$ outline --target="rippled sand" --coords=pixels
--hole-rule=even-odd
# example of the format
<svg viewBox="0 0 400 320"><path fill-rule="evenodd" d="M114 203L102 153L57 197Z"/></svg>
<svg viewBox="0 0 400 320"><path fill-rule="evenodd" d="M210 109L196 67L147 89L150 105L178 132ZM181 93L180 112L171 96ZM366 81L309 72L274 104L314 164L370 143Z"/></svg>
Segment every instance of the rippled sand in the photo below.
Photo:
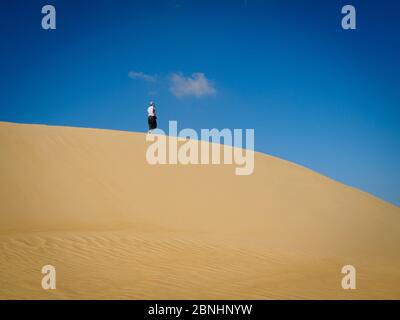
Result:
<svg viewBox="0 0 400 320"><path fill-rule="evenodd" d="M103 130L0 123L0 299L283 299L311 299L383 298L400 299L400 209L363 192L336 182L305 168L271 156L256 153L254 174L250 176L235 176L234 165L174 165L152 166L146 162L145 154L147 145L144 134ZM357 290L341 289L341 267L348 264L355 265L357 272ZM57 273L57 290L43 290L41 268L48 264L55 265Z"/></svg>

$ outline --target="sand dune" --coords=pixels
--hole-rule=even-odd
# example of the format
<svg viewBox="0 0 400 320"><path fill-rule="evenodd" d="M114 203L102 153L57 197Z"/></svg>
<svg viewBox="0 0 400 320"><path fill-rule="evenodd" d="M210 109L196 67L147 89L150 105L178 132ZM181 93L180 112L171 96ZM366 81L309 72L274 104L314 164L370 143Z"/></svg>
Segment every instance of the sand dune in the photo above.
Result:
<svg viewBox="0 0 400 320"><path fill-rule="evenodd" d="M400 209L363 192L336 182L305 168L271 156L256 153L254 175L236 177L232 165L148 165L145 156L147 144L144 134L104 130L0 123L0 299L153 299L295 299L312 298L345 299L385 298L400 299ZM57 272L57 290L43 290L41 286L41 267L47 264L55 265ZM341 286L341 267L348 264L355 265L357 272L357 290L343 290Z"/></svg>

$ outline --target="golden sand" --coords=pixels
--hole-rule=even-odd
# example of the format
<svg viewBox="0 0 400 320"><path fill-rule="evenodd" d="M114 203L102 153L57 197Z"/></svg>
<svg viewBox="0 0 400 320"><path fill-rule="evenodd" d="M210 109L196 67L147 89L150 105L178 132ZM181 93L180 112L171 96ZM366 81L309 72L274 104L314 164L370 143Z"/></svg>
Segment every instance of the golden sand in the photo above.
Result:
<svg viewBox="0 0 400 320"><path fill-rule="evenodd" d="M4 123L0 124L0 299L277 299L368 299L400 299L400 209L366 193L339 183L298 165L265 154L255 153L255 172L249 176L236 176L232 165L148 165L145 156L147 145L144 134L117 131ZM341 268L349 263L357 269L357 290L343 290L341 286ZM41 268L48 264L55 265L57 273L57 290L43 290Z"/></svg>

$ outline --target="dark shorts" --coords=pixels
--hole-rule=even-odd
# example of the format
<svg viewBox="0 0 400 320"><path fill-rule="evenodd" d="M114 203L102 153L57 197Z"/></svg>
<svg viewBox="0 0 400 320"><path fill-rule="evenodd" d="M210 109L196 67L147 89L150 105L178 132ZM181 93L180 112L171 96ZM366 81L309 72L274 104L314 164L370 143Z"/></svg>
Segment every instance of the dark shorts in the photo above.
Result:
<svg viewBox="0 0 400 320"><path fill-rule="evenodd" d="M149 116L148 118L148 122L149 130L152 130L157 128L157 125L156 116Z"/></svg>

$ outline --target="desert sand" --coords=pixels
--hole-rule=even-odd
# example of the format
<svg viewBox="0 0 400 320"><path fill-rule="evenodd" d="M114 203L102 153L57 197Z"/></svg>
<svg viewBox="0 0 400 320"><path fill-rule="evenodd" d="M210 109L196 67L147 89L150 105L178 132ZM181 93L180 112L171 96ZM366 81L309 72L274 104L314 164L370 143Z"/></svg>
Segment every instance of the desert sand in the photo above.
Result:
<svg viewBox="0 0 400 320"><path fill-rule="evenodd" d="M249 176L236 176L231 165L148 165L145 156L147 143L143 133L40 125L27 125L0 122L0 299L386 299L400 299L400 209L373 196L335 181L301 166L265 154L255 153L255 172ZM43 290L41 268L48 264L55 265L57 273L57 290ZM341 268L349 263L357 269L357 290L343 290Z"/></svg>

